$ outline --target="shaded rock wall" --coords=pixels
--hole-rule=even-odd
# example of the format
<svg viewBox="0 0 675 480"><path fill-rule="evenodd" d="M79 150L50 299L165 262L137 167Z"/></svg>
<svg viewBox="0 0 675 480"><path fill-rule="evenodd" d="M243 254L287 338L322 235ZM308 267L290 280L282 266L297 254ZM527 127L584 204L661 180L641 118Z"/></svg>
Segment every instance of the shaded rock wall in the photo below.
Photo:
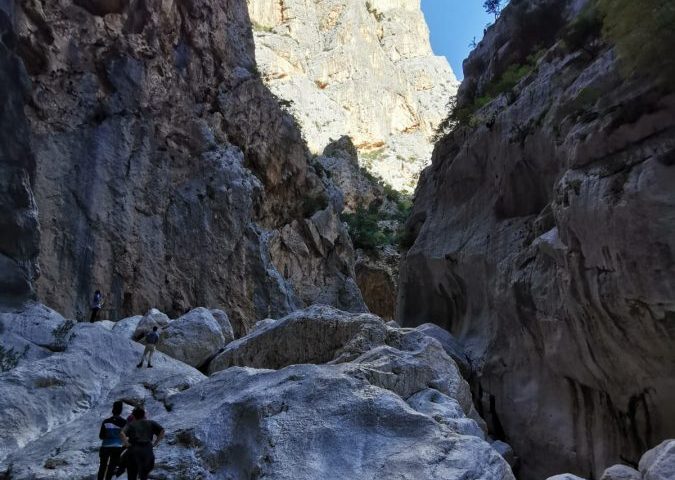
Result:
<svg viewBox="0 0 675 480"><path fill-rule="evenodd" d="M353 280L351 245L334 209L341 207L327 201L325 181L314 172L297 126L257 77L249 18L244 0L86 2L30 0L16 11L19 50L34 84L27 111L37 163L36 194L43 230L40 252L43 276L37 286L41 300L70 316L86 313L88 297L99 287L107 298L104 315L117 318L155 306L176 315L197 304L224 307L240 332L257 319L290 311L316 300L316 291L305 292L303 273L293 276L278 269L288 257L288 248L267 248L287 229L295 230L313 270L312 283L324 293L320 300L352 311L365 308ZM315 241L311 231L298 227L323 210L326 228L338 232L319 249L306 247Z"/></svg>
<svg viewBox="0 0 675 480"><path fill-rule="evenodd" d="M22 64L17 55L17 40L13 31L11 16L14 10L0 3L0 90L2 94L2 107L0 111L0 203L2 207L0 214L0 300L20 299L34 295L34 280L38 272L36 260L39 242L39 231L35 201L32 190L35 174L35 161L30 147L28 126L23 110L26 92L29 87L29 82Z"/></svg>
<svg viewBox="0 0 675 480"><path fill-rule="evenodd" d="M407 228L417 239L404 260L400 280L399 315L405 326L432 321L448 329L463 341L475 370L474 396L494 435L508 441L522 461L522 479L539 479L565 470L596 479L606 467L619 462L636 464L643 452L675 433L675 203L675 96L652 84L649 78L624 77L613 49L600 38L590 38L581 51L570 50L558 38L584 2L545 1L512 3L465 63L466 80L460 91L459 106L468 106L511 65L524 63L534 44L545 47L530 74L524 76L516 87L497 96L436 145L432 166L423 173Z"/></svg>

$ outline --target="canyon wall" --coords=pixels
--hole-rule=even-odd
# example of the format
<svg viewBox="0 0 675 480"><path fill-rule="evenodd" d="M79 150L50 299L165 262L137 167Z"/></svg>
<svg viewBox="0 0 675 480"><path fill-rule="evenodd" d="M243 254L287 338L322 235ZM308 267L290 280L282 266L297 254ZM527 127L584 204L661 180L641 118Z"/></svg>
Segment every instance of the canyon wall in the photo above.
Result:
<svg viewBox="0 0 675 480"><path fill-rule="evenodd" d="M117 318L155 306L176 315L198 305L226 308L240 334L258 319L280 315L318 301L358 312L365 308L353 278L353 252L348 235L338 217L343 203L325 175L315 170L297 125L257 76L250 22L244 0L211 1L109 0L28 0L14 7L18 49L32 82L26 108L36 165L35 192L42 230L40 253L41 275L36 286L40 300L68 316L84 317L93 291L100 288L106 298L103 315Z"/></svg>
<svg viewBox="0 0 675 480"><path fill-rule="evenodd" d="M296 0L247 0L253 25L258 66L265 81L274 93L291 104L289 108L302 127L303 134L312 152L320 153L326 145L344 135L349 135L360 150L362 164L400 190L413 191L421 168L427 165L432 151L431 137L444 116L447 103L456 92L457 82L445 58L433 55L429 41L429 32L418 0L324 0L318 1Z"/></svg>
<svg viewBox="0 0 675 480"><path fill-rule="evenodd" d="M17 55L17 42L13 32L10 14L11 10L0 2L0 88L3 98L3 105L0 111L0 204L2 208L0 212L0 291L0 301L21 300L35 295L33 281L37 273L37 256L39 245L39 232L36 207L31 185L35 175L35 161L30 147L28 125L23 111L25 95L29 87L28 80L20 60Z"/></svg>
<svg viewBox="0 0 675 480"><path fill-rule="evenodd" d="M432 321L448 329L463 341L474 368L474 399L495 436L509 442L521 460L520 478L536 480L567 470L588 478L599 478L603 469L615 463L637 464L641 454L675 433L675 134L675 94L646 75L627 75L612 43L606 41L586 1L513 1L464 64L465 80L459 92L454 129L436 145L431 165L422 175L407 230L415 242L401 264L399 318L407 327Z"/></svg>

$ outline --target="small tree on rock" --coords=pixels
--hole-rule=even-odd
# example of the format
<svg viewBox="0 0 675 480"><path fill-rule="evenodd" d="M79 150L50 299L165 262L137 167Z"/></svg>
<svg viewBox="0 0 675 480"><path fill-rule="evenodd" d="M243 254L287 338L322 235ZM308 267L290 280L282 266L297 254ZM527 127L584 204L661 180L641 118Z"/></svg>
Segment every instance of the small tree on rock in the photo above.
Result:
<svg viewBox="0 0 675 480"><path fill-rule="evenodd" d="M487 13L495 15L495 19L500 15L501 11L501 6L502 0L484 0L483 6Z"/></svg>

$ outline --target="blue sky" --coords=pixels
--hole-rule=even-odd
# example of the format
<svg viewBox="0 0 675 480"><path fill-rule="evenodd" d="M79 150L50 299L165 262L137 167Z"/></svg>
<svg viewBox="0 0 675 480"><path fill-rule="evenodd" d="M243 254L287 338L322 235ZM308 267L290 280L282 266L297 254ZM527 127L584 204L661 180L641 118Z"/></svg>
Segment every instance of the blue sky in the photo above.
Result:
<svg viewBox="0 0 675 480"><path fill-rule="evenodd" d="M485 25L494 21L493 17L485 13L482 6L484 0L422 0L422 6L431 34L432 48L437 55L443 55L447 57L458 79L463 79L462 62L468 55L471 49L469 45L475 36L477 43L482 38Z"/></svg>

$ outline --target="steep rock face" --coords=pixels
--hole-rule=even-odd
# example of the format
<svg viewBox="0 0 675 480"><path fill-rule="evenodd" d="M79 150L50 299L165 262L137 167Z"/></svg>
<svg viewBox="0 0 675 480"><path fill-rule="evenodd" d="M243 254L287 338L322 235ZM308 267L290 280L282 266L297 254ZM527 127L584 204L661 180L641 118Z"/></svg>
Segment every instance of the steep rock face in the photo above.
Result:
<svg viewBox="0 0 675 480"><path fill-rule="evenodd" d="M226 308L239 334L258 319L291 311L317 299L349 310L365 309L354 282L350 242L331 205L326 202L326 186L308 163L308 154L297 126L255 74L254 49L244 0L179 2L175 1L85 2L35 0L22 3L15 12L20 53L34 83L28 111L37 164L36 193L43 229L40 253L43 274L37 288L40 299L71 316L82 315L94 290L99 287L106 296L105 316L119 318L154 305L176 317L197 304ZM303 252L313 277L306 279L307 269L286 274L277 268L287 261L289 250L271 246L290 228L306 244L317 242L310 228L295 227L320 210L333 230L331 240ZM304 199L316 199L309 210Z"/></svg>
<svg viewBox="0 0 675 480"><path fill-rule="evenodd" d="M9 15L12 11L0 5L0 89L3 99L3 104L0 110L0 206L0 301L14 300L34 296L34 280L37 274L37 265L36 261L39 245L39 233L36 206L32 190L35 174L35 161L30 146L28 125L23 111L25 96L28 86L28 79L17 55L18 46Z"/></svg>
<svg viewBox="0 0 675 480"><path fill-rule="evenodd" d="M297 339L296 346L317 353L309 362L330 359L332 349L317 332L324 321L329 329L361 325L390 338L392 346L361 344L365 353L339 365L275 363L279 370L233 367L207 378L193 368L157 352L152 370L134 368L143 347L98 323L70 324L61 352L52 352L40 359L23 359L16 368L0 376L0 475L14 480L43 479L82 480L92 478L98 463L97 435L101 419L108 417L112 401L123 399L127 415L132 406L144 405L151 418L164 426L168 437L155 449L156 465L153 476L169 479L236 480L250 477L308 480L319 478L369 479L373 478L511 480L515 479L506 461L484 440L485 436L475 419L469 389L454 363L436 340L417 332L390 328L373 315L354 315L324 307L312 307L287 320L274 321L279 338ZM63 318L38 304L12 313L13 323L49 328ZM37 339L32 329L15 330L12 335L26 334L27 343Z"/></svg>
<svg viewBox="0 0 675 480"><path fill-rule="evenodd" d="M544 1L512 3L465 63L466 80L460 91L459 105L465 108L487 93L510 65L527 65L534 45L545 48L517 85L476 111L436 146L431 167L422 176L408 228L416 240L402 264L399 313L404 326L432 321L452 331L464 344L475 370L474 395L494 435L508 440L522 461L522 478L536 480L565 470L584 477L598 478L606 467L622 461L636 464L643 452L675 433L675 312L675 95L666 93L644 78L623 77L613 47L591 37L578 52L555 40L585 2Z"/></svg>
<svg viewBox="0 0 675 480"><path fill-rule="evenodd" d="M444 116L445 106L457 89L457 82L445 58L434 56L429 43L429 34L418 0L328 0L317 2L298 0L247 0L254 27L257 60L265 81L278 96L292 103L290 109L298 120L311 150L318 153L332 140L348 134L366 155L361 158L372 171L378 174L398 189L413 190L420 170L426 165L431 153L430 137Z"/></svg>
<svg viewBox="0 0 675 480"><path fill-rule="evenodd" d="M377 221L376 225L363 228L369 233L371 228L394 233L399 229L405 215L401 201L402 195L391 191L359 165L358 152L351 139L346 135L327 145L317 160L322 169L340 191L345 214L374 214ZM362 294L369 311L385 319L394 319L397 293L398 269L400 258L397 245L383 245L377 248L364 250L359 238L360 232L352 232L352 239L357 247L355 266L356 282Z"/></svg>

